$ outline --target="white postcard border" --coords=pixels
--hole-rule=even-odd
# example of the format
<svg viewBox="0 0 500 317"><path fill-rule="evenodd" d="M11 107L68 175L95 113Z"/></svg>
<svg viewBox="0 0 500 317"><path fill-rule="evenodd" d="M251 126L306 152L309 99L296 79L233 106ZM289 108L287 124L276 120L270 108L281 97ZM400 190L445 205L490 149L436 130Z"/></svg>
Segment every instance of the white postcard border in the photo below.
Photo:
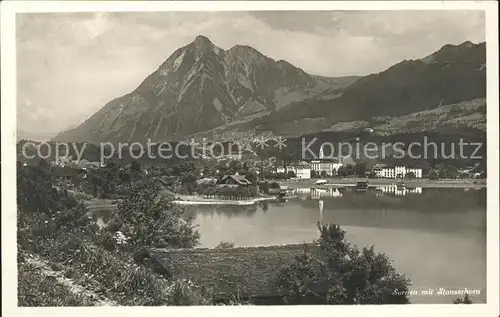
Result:
<svg viewBox="0 0 500 317"><path fill-rule="evenodd" d="M3 1L1 5L1 103L1 130L2 152L1 156L2 188L2 304L2 315L7 316L122 316L157 316L161 314L176 314L190 316L219 316L223 314L244 316L265 315L270 316L281 314L290 316L343 314L342 316L366 315L397 316L499 316L499 203L498 199L499 185L498 171L499 161L498 147L499 143L498 62L498 5L496 1L371 1L364 2L348 1L200 1L161 1L149 2L115 1L100 2L70 1L65 2L49 1ZM487 304L459 305L430 305L416 304L396 306L389 305L341 306L287 306L251 307L247 306L205 307L108 307L70 308L17 308L17 273L15 176L16 130L16 75L15 12L135 11L202 11L200 10L219 11L283 10L486 10L487 88L487 153L488 157L487 200Z"/></svg>

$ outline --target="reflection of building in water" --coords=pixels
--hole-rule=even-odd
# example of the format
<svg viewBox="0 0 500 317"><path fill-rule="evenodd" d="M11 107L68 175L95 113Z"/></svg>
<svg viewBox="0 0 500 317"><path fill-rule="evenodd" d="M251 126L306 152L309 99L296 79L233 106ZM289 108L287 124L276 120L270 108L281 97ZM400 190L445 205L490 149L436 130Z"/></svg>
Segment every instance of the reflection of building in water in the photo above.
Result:
<svg viewBox="0 0 500 317"><path fill-rule="evenodd" d="M324 201L320 199L318 202L319 208L319 214L320 218L319 221L322 222L323 222L323 209Z"/></svg>
<svg viewBox="0 0 500 317"><path fill-rule="evenodd" d="M380 186L376 187L376 190L383 192L381 193L389 194L393 194L397 196L403 196L411 194L422 194L422 188L420 187L411 188L403 187L396 185L387 185L385 186Z"/></svg>
<svg viewBox="0 0 500 317"><path fill-rule="evenodd" d="M311 189L312 188L294 188L296 189L292 189L290 192L291 195L310 195Z"/></svg>
<svg viewBox="0 0 500 317"><path fill-rule="evenodd" d="M310 192L310 197L314 199L319 199L323 197L331 197L338 198L342 197L342 193L336 188L318 189L320 188L312 188Z"/></svg>
<svg viewBox="0 0 500 317"><path fill-rule="evenodd" d="M323 189L317 188L294 188L296 189L291 189L288 193L288 195L296 195L302 197L309 197L313 199L319 199L323 197L331 197L338 198L342 197L342 192L337 188L327 188Z"/></svg>

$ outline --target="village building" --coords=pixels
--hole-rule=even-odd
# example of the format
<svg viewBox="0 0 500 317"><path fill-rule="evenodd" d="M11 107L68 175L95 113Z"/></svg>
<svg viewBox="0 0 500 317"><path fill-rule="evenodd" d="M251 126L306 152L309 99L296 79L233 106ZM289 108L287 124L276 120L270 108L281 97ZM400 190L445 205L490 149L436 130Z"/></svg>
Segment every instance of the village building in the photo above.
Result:
<svg viewBox="0 0 500 317"><path fill-rule="evenodd" d="M205 177L197 180L197 184L207 184L205 185L217 184L217 178L211 177Z"/></svg>
<svg viewBox="0 0 500 317"><path fill-rule="evenodd" d="M78 166L83 169L97 169L101 167L101 163L96 161L89 161L85 159L83 159L78 162Z"/></svg>
<svg viewBox="0 0 500 317"><path fill-rule="evenodd" d="M216 184L216 186L220 187L224 186L231 187L248 186L253 184L247 179L245 175L239 175L239 173L237 173L233 175L224 175Z"/></svg>
<svg viewBox="0 0 500 317"><path fill-rule="evenodd" d="M172 188L179 184L180 184L180 177L176 176L162 176L157 178L163 186L169 187L173 187Z"/></svg>
<svg viewBox="0 0 500 317"><path fill-rule="evenodd" d="M319 247L314 244L294 244L288 245L205 249L207 248L185 249L145 249L135 255L135 262L148 265L157 273L169 279L182 279L191 281L195 285L199 285L211 291L214 301L220 303L228 302L235 298L255 304L282 304L284 295L277 282L278 274L282 266L292 263L306 248L313 256L319 252ZM316 294L325 294L324 287L312 285Z"/></svg>
<svg viewBox="0 0 500 317"><path fill-rule="evenodd" d="M50 164L53 166L64 167L68 167L72 165L72 161L70 157L64 156L66 157L56 157L56 159Z"/></svg>
<svg viewBox="0 0 500 317"><path fill-rule="evenodd" d="M290 165L286 166L286 173L290 173L291 172L296 173L296 167L293 165Z"/></svg>

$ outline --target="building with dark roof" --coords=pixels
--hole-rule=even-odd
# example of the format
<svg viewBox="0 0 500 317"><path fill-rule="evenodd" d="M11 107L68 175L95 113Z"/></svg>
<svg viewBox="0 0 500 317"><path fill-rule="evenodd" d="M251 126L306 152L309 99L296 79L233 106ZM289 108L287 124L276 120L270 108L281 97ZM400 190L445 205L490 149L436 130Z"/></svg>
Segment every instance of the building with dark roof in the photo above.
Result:
<svg viewBox="0 0 500 317"><path fill-rule="evenodd" d="M167 278L186 279L209 290L215 302L222 302L237 298L259 304L278 304L282 302L284 294L277 284L278 273L283 266L291 263L306 249L311 253L319 252L319 247L314 244L294 244L292 245L283 245L252 247L244 247L220 249L145 249L136 255L136 261L149 264L154 270ZM315 293L325 293L319 291L319 285Z"/></svg>
<svg viewBox="0 0 500 317"><path fill-rule="evenodd" d="M253 184L247 179L245 175L240 175L237 173L234 175L224 175L216 184L216 186L235 186L233 187L242 186L248 186Z"/></svg>

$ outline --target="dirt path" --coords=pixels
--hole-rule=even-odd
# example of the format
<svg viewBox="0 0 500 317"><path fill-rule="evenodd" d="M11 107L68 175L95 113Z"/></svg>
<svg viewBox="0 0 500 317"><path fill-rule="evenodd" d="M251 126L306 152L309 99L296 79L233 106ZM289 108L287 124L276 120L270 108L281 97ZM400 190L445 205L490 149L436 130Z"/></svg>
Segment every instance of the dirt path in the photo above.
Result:
<svg viewBox="0 0 500 317"><path fill-rule="evenodd" d="M27 263L32 266L41 270L41 273L45 276L50 277L54 277L58 283L68 288L69 291L76 295L82 295L88 298L97 306L119 306L116 302L110 300L82 286L77 284L71 279L64 276L65 271L54 271L47 262L38 256L34 254L26 254L24 257Z"/></svg>

